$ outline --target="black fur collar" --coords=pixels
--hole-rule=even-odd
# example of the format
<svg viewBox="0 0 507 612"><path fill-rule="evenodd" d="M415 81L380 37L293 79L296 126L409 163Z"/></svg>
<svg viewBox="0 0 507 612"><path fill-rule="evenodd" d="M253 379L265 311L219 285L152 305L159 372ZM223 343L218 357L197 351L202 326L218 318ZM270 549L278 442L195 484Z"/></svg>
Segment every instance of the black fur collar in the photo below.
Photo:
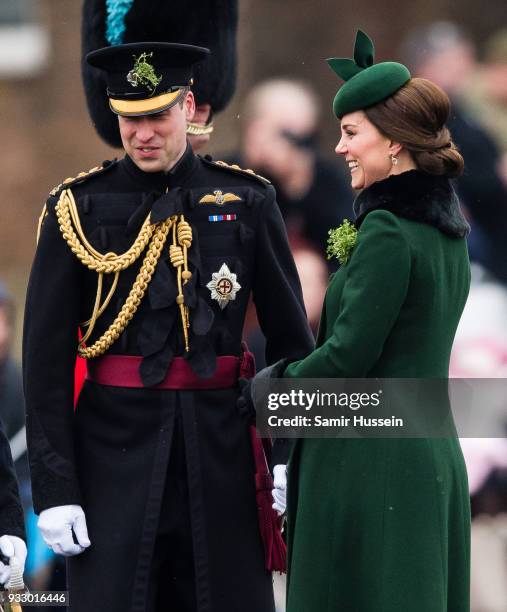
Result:
<svg viewBox="0 0 507 612"><path fill-rule="evenodd" d="M437 228L448 236L463 238L469 233L470 227L465 219L461 210L458 198L448 178L437 176L433 176L414 169L397 175L393 175L382 181L374 183L359 194L354 203L354 212L356 216L355 225L359 228L364 219L369 212L379 209L385 209L403 218L428 224Z"/></svg>

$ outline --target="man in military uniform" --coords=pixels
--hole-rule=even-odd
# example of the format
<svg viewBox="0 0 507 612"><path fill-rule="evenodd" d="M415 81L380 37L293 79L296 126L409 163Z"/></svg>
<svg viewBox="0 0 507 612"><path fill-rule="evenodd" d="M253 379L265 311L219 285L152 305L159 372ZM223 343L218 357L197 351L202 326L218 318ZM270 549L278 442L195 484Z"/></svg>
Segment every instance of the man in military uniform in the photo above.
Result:
<svg viewBox="0 0 507 612"><path fill-rule="evenodd" d="M24 343L24 368L34 503L43 537L54 550L70 557L68 565L72 611L79 612L96 608L113 611L267 612L274 610L271 575L266 571L257 518L252 451L249 435L250 416L237 410L238 379L244 368L241 339L246 309L251 293L267 340L267 362L302 356L311 349L313 340L305 315L299 282L272 186L253 173L195 156L186 139L187 122L193 118L192 66L207 55L207 48L167 43L136 43L100 49L88 55L88 62L105 73L111 110L118 115L125 157L64 182L48 199L27 295ZM81 332L78 353L89 361L87 379L73 413L73 372L79 327ZM274 461L284 463L283 448Z"/></svg>

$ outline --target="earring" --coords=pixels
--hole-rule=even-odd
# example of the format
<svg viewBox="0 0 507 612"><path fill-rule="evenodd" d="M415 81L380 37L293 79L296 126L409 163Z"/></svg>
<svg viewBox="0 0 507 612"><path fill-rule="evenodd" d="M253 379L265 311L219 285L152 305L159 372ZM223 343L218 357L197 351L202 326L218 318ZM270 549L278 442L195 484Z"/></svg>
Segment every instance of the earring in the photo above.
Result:
<svg viewBox="0 0 507 612"><path fill-rule="evenodd" d="M398 162L398 158L393 154L391 154L391 161L393 166L396 166Z"/></svg>

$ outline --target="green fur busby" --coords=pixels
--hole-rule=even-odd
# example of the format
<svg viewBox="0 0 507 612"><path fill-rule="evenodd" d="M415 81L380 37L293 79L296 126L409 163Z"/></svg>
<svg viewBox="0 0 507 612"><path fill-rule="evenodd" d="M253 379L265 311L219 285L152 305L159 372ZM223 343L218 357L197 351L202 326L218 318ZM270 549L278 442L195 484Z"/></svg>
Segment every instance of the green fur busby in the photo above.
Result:
<svg viewBox="0 0 507 612"><path fill-rule="evenodd" d="M385 62L374 64L375 52L373 42L364 32L358 30L355 42L353 59L345 58L332 58L327 61L332 70L345 81L334 98L333 109L336 116L340 118L346 114L369 107L387 98L394 93L410 80L411 76L406 66L395 62Z"/></svg>
<svg viewBox="0 0 507 612"><path fill-rule="evenodd" d="M105 75L87 63L85 59L88 53L108 46L146 41L180 43L210 48L212 54L194 67L192 88L197 104L209 104L214 114L224 109L234 94L237 63L236 38L238 15L238 0L208 0L171 2L161 0L84 0L82 18L82 75L89 113L99 135L107 143L115 147L121 147L121 141L116 118L110 110Z"/></svg>

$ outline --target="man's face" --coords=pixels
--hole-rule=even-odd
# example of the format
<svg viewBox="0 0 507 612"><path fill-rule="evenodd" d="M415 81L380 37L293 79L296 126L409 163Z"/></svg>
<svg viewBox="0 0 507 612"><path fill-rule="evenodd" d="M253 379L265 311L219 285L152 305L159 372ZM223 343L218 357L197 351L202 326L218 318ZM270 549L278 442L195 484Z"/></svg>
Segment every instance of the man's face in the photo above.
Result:
<svg viewBox="0 0 507 612"><path fill-rule="evenodd" d="M138 167L145 172L152 172L169 171L184 153L186 146L186 123L192 119L195 111L195 104L193 94L188 91L182 105L178 103L172 107L157 114L138 117L118 117L121 138L125 151Z"/></svg>
<svg viewBox="0 0 507 612"><path fill-rule="evenodd" d="M314 110L308 106L305 99L294 98L287 104L287 99L283 97L284 92L276 92L259 105L257 116L246 125L243 137L243 152L247 166L255 168L260 172L264 171L275 180L282 181L294 173L294 159L311 155L310 151L298 148L286 134L290 134L298 138L303 138L315 132L316 116Z"/></svg>

